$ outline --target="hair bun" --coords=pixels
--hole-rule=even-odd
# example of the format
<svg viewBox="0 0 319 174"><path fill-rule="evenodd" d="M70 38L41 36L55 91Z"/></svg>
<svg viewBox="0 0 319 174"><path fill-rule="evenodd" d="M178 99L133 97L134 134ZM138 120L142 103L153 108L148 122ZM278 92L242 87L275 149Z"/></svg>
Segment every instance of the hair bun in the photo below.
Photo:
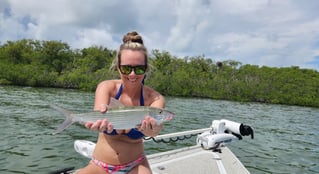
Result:
<svg viewBox="0 0 319 174"><path fill-rule="evenodd" d="M141 36L135 31L134 31L127 33L123 38L123 43L134 42L135 42L139 43L143 45L143 40Z"/></svg>

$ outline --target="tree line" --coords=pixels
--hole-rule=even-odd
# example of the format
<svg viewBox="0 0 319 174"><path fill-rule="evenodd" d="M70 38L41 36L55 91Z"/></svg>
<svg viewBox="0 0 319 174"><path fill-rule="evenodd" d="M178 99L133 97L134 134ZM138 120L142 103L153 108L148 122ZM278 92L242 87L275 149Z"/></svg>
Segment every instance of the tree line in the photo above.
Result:
<svg viewBox="0 0 319 174"><path fill-rule="evenodd" d="M149 59L152 66L145 81L146 84L154 88L164 95L169 96L192 97L200 97L221 100L228 100L246 102L257 102L305 106L319 107L319 74L316 70L308 69L302 69L296 66L282 68L252 65L248 64L244 65L240 62L232 60L217 62L212 59L204 56L186 57L181 58L171 55L168 51L152 50L150 53ZM0 85L15 85L41 87L70 88L88 91L94 91L98 82L108 79L119 78L118 72L109 69L116 54L116 50L112 50L101 46L92 46L88 48L78 49L71 49L68 44L60 41L42 41L36 40L24 39L16 41L8 41L4 44L0 44Z"/></svg>

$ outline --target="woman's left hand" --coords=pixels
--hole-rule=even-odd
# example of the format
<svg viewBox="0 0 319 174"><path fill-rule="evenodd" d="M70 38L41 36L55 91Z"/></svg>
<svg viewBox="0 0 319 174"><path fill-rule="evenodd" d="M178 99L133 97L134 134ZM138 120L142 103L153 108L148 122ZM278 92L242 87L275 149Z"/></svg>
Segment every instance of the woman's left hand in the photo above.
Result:
<svg viewBox="0 0 319 174"><path fill-rule="evenodd" d="M158 135L162 129L163 127L163 126L161 123L160 125L156 124L156 120L153 118L149 116L146 116L144 120L143 120L141 125L139 129L145 136L154 137Z"/></svg>

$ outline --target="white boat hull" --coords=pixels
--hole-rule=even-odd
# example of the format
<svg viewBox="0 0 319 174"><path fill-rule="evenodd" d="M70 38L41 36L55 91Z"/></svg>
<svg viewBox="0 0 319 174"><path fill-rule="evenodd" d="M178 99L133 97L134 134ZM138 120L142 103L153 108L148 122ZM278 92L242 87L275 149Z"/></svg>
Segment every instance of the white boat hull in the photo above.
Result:
<svg viewBox="0 0 319 174"><path fill-rule="evenodd" d="M214 152L211 150L205 150L198 146L194 146L154 154L147 156L154 174L186 174L191 173L208 174L228 174L226 173L233 174L233 173L240 174L248 174L250 173L232 152L226 147L221 147L221 152Z"/></svg>

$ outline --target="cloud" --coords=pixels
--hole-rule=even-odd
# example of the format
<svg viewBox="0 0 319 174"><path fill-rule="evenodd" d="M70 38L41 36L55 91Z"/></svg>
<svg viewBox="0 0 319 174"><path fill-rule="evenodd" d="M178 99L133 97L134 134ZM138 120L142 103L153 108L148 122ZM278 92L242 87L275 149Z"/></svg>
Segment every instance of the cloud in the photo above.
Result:
<svg viewBox="0 0 319 174"><path fill-rule="evenodd" d="M144 0L112 1L90 0L59 0L49 1L27 0L22 1L16 0L0 1L0 40L2 44L9 40L15 40L26 38L44 40L60 40L67 43L74 48L81 48L96 45L101 45L113 49L117 49L124 34L129 31L136 30L142 35L149 50L156 49L168 51L173 55L180 57L204 55L217 61L231 59L246 64L272 66L298 66L305 68L319 69L318 61L319 53L319 22L318 15L319 1L311 0L305 2L296 0L283 0L279 1L267 0L248 0L244 2L236 0L156 0L150 1Z"/></svg>
<svg viewBox="0 0 319 174"><path fill-rule="evenodd" d="M117 48L115 47L118 45L113 45L114 41L111 34L102 29L82 29L84 30L79 30L76 34L77 37L76 38L74 42L74 47L81 48L83 48L95 45L109 45L109 47Z"/></svg>

